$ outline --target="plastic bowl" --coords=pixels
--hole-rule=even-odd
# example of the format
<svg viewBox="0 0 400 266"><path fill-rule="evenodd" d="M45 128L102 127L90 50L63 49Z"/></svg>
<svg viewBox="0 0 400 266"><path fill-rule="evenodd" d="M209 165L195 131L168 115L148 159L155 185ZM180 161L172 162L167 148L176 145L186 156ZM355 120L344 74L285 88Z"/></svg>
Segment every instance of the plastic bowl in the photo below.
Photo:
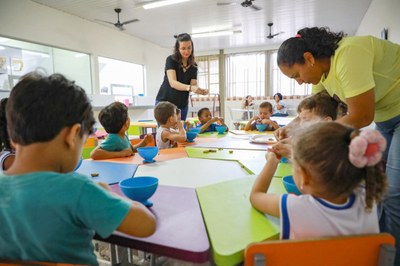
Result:
<svg viewBox="0 0 400 266"><path fill-rule="evenodd" d="M132 200L140 202L146 206L150 207L154 204L148 200L155 192L158 186L158 179L154 177L148 176L140 176L142 177L137 177L125 179L119 182L119 186L124 195Z"/></svg>
<svg viewBox="0 0 400 266"><path fill-rule="evenodd" d="M159 150L158 147L150 146L146 147L143 147L137 148L137 150L139 154L144 160L144 162L153 162L156 160L153 160L156 155L157 155Z"/></svg>
<svg viewBox="0 0 400 266"><path fill-rule="evenodd" d="M201 129L199 128L191 128L190 127L189 132L194 132L198 134L200 133Z"/></svg>
<svg viewBox="0 0 400 266"><path fill-rule="evenodd" d="M216 131L217 129L218 134L224 134L227 128L228 127L224 126L220 125L222 126L216 126Z"/></svg>
<svg viewBox="0 0 400 266"><path fill-rule="evenodd" d="M302 194L297 187L293 179L293 176L291 175L287 176L284 176L282 179L284 186L288 193L292 193L297 195L301 195Z"/></svg>
<svg viewBox="0 0 400 266"><path fill-rule="evenodd" d="M266 130L267 126L266 124L256 124L256 127L259 132L262 132Z"/></svg>
<svg viewBox="0 0 400 266"><path fill-rule="evenodd" d="M196 132L188 131L190 132L186 132L187 140L187 142L194 142L194 139L197 137L198 133Z"/></svg>

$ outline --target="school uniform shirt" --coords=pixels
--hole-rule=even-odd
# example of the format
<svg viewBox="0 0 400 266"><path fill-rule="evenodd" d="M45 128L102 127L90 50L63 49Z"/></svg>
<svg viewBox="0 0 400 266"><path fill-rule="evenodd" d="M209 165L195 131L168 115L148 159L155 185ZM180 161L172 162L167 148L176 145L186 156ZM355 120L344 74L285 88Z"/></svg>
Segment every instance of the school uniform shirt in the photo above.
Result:
<svg viewBox="0 0 400 266"><path fill-rule="evenodd" d="M123 138L121 138L118 134L110 133L105 140L100 144L100 148L104 150L111 151L121 151L123 150L131 147L131 144L128 138L128 136L126 136Z"/></svg>
<svg viewBox="0 0 400 266"><path fill-rule="evenodd" d="M52 172L36 172L27 174L13 176L2 174L0 180L0 258L16 260L62 262L76 264L98 265L91 240L96 232L103 238L110 236L112 232L118 228L129 211L131 204L107 191L85 176L74 172L64 174Z"/></svg>
<svg viewBox="0 0 400 266"><path fill-rule="evenodd" d="M319 198L314 197L310 195L302 195L298 196L291 194L282 194L280 201L281 227L281 239L306 239L319 237L340 236L346 235L367 234L379 233L377 209L375 204L370 212L365 211L365 190L362 188L358 188L349 197L347 202L343 204L334 204Z"/></svg>
<svg viewBox="0 0 400 266"><path fill-rule="evenodd" d="M375 122L383 122L400 115L400 45L370 36L355 36L343 38L339 43L339 47L335 50L335 54L331 59L330 71L327 77L322 76L321 80L318 85L313 85L312 92L315 93L325 90L333 97L337 96L341 101L346 102L346 98L351 98L361 94L371 89L374 89L375 109Z"/></svg>
<svg viewBox="0 0 400 266"><path fill-rule="evenodd" d="M216 126L218 126L218 124L212 123L207 129L202 132L202 133L209 132L216 132L217 130L216 131ZM205 124L197 124L196 128L200 128Z"/></svg>
<svg viewBox="0 0 400 266"><path fill-rule="evenodd" d="M287 114L287 106L285 102L281 100L280 102L279 100L279 103L283 108L279 110L278 110L276 106L277 104L275 101L273 105L274 114Z"/></svg>
<svg viewBox="0 0 400 266"><path fill-rule="evenodd" d="M168 80L167 74L167 70L175 70L176 74L177 81L185 84L189 85L192 79L197 80L197 74L198 70L197 67L191 65L186 71L183 71L181 64L173 59L172 55L167 57L165 67L164 79L156 97L157 102L163 101L167 101L172 103L176 105L180 109L184 108L188 106L189 92L187 91L183 91L177 90L171 87Z"/></svg>
<svg viewBox="0 0 400 266"><path fill-rule="evenodd" d="M165 142L163 142L162 137L162 132L166 130L169 131L173 131L167 128L164 128L160 126L157 130L156 137L156 146L160 149L165 149L172 148L175 144L175 142L170 140L168 140Z"/></svg>

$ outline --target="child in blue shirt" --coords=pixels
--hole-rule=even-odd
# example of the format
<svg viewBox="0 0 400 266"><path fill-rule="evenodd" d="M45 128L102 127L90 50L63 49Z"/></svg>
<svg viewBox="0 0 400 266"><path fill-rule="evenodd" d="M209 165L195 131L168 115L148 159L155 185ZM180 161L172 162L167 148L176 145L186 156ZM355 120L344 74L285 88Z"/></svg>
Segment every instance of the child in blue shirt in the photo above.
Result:
<svg viewBox="0 0 400 266"><path fill-rule="evenodd" d="M127 106L119 102L114 102L101 110L98 117L101 124L108 134L107 138L97 147L91 152L91 158L95 160L109 159L113 158L133 156L137 148L145 146L152 141L153 137L150 135L146 135L142 141L135 145L131 144L126 133L130 125L130 121Z"/></svg>
<svg viewBox="0 0 400 266"><path fill-rule="evenodd" d="M13 149L11 144L9 138L7 130L7 123L5 111L8 98L3 98L0 102L0 157L0 172L8 169L12 164L15 158L15 150Z"/></svg>
<svg viewBox="0 0 400 266"><path fill-rule="evenodd" d="M209 109L210 108L203 108L198 111L198 118L200 123L195 127L200 128L200 133L211 132L216 132L216 126L220 125L215 123L218 122L222 125L226 127L226 132L230 130L229 129L224 122L224 119L219 117L212 117L211 113Z"/></svg>
<svg viewBox="0 0 400 266"><path fill-rule="evenodd" d="M81 156L83 146L95 122L90 102L83 89L59 74L54 74L48 77L35 73L29 73L23 77L12 90L6 108L6 113L10 138L15 145L17 155L11 167L0 176L0 259L14 260L58 262L64 263L98 265L91 240L95 233L106 239L115 230L137 237L147 237L155 231L156 223L154 215L140 203L126 200L111 193L106 184L100 185L92 181L89 177L73 172Z"/></svg>
<svg viewBox="0 0 400 266"><path fill-rule="evenodd" d="M271 131L275 130L279 128L279 125L274 121L270 119L273 113L273 107L271 103L267 102L264 102L259 105L259 115L254 116L249 120L245 126L244 130L256 130L256 125L259 124L263 124L267 125L266 131Z"/></svg>

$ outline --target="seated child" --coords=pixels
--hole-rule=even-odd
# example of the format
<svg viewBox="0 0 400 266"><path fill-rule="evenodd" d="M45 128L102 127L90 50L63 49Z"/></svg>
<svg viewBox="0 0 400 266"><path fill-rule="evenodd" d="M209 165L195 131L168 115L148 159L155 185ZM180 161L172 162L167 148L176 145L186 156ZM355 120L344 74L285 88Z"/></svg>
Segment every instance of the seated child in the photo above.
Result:
<svg viewBox="0 0 400 266"><path fill-rule="evenodd" d="M43 261L75 264L98 265L91 240L96 233L105 239L116 230L129 235L139 237L147 237L155 231L156 223L154 215L143 205L115 195L106 189L106 184L99 185L89 178L73 171L81 157L83 146L95 122L90 102L84 90L58 73L48 77L35 73L29 73L21 78L12 90L7 105L6 110L10 139L15 144L17 157L11 167L0 176L0 248L0 258L6 260Z"/></svg>
<svg viewBox="0 0 400 266"><path fill-rule="evenodd" d="M91 152L90 157L95 160L109 159L113 158L133 156L137 148L142 147L151 142L153 138L150 134L145 136L143 140L136 145L132 145L127 136L127 131L130 125L130 120L127 107L125 104L118 102L114 102L101 110L98 117L101 124L104 128L108 135L102 143Z"/></svg>
<svg viewBox="0 0 400 266"><path fill-rule="evenodd" d="M283 97L281 93L277 93L273 96L275 101L273 105L273 112L272 116L283 117L289 116L288 115L287 110L287 106L285 102L281 100L283 99Z"/></svg>
<svg viewBox="0 0 400 266"><path fill-rule="evenodd" d="M273 108L271 103L267 102L264 102L259 105L259 115L255 115L250 121L248 121L244 129L245 130L256 130L256 124L266 124L267 126L266 130L271 131L275 130L280 127L279 126L275 121L270 120L270 118L273 112L272 113Z"/></svg>
<svg viewBox="0 0 400 266"><path fill-rule="evenodd" d="M154 115L156 120L160 125L157 130L156 139L156 144L159 149L163 149L175 147L178 141L182 142L186 141L186 132L183 127L183 123L178 119L177 110L178 108L173 104L169 102L164 101L157 104L154 110Z"/></svg>
<svg viewBox="0 0 400 266"><path fill-rule="evenodd" d="M301 129L297 129L292 141L293 149L293 178L302 195L287 194L279 195L267 192L279 162L276 155L272 152L268 153L267 162L254 184L250 196L250 200L253 207L262 212L280 218L281 230L281 239L305 239L349 235L379 233L377 206L383 195L386 185L386 177L378 164L386 147L386 142L383 136L377 131L372 129L359 131L335 122L326 122L322 123L314 123Z"/></svg>
<svg viewBox="0 0 400 266"><path fill-rule="evenodd" d="M251 95L247 95L243 100L242 102L241 109L253 109L254 105L253 97ZM249 114L251 113L247 111L242 114L242 120L248 120L250 119Z"/></svg>
<svg viewBox="0 0 400 266"><path fill-rule="evenodd" d="M338 107L338 102L336 101L325 92L320 92L304 99L299 103L297 110L298 114L299 126L308 122L329 121L336 120ZM290 138L287 138L280 141L272 146L272 150L279 156L290 158L291 156Z"/></svg>
<svg viewBox="0 0 400 266"><path fill-rule="evenodd" d="M217 122L226 127L226 132L230 130L224 122L224 119L219 117L212 117L210 110L207 108L203 108L198 111L198 119L200 123L195 127L200 128L200 133L211 132L216 132L216 126L220 125L215 123L216 122Z"/></svg>
<svg viewBox="0 0 400 266"><path fill-rule="evenodd" d="M13 149L11 144L9 138L7 130L6 107L7 102L9 98L3 98L0 102L0 151L1 149L0 156L0 172L8 169L12 164L15 158L15 150Z"/></svg>

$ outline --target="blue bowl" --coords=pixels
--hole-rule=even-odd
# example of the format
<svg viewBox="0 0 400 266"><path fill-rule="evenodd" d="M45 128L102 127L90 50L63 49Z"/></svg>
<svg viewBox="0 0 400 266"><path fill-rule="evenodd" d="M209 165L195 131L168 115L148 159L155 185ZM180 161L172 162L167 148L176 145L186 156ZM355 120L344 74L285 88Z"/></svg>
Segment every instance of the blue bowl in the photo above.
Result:
<svg viewBox="0 0 400 266"><path fill-rule="evenodd" d="M150 207L154 204L148 200L155 192L158 186L158 179L154 177L148 176L140 176L142 177L137 177L125 179L119 182L119 186L124 195L132 200L140 202L146 206Z"/></svg>
<svg viewBox="0 0 400 266"><path fill-rule="evenodd" d="M194 142L194 139L197 137L198 133L196 132L188 131L190 132L186 132L187 140L187 142Z"/></svg>
<svg viewBox="0 0 400 266"><path fill-rule="evenodd" d="M216 126L216 131L217 129L218 134L224 134L227 128L228 127L224 126L220 125L221 126Z"/></svg>
<svg viewBox="0 0 400 266"><path fill-rule="evenodd" d="M292 193L297 195L301 195L302 194L297 187L293 179L293 176L291 175L289 176L284 176L282 179L282 183L283 181L284 186L288 193Z"/></svg>
<svg viewBox="0 0 400 266"><path fill-rule="evenodd" d="M147 163L156 161L152 159L157 155L159 150L158 147L150 146L147 147L143 147L137 148L137 150L139 154L144 160L143 162Z"/></svg>
<svg viewBox="0 0 400 266"><path fill-rule="evenodd" d="M190 127L189 132L194 132L198 134L200 133L201 129L199 128L191 128Z"/></svg>
<svg viewBox="0 0 400 266"><path fill-rule="evenodd" d="M256 124L256 127L259 132L262 132L266 130L267 126L266 124Z"/></svg>

